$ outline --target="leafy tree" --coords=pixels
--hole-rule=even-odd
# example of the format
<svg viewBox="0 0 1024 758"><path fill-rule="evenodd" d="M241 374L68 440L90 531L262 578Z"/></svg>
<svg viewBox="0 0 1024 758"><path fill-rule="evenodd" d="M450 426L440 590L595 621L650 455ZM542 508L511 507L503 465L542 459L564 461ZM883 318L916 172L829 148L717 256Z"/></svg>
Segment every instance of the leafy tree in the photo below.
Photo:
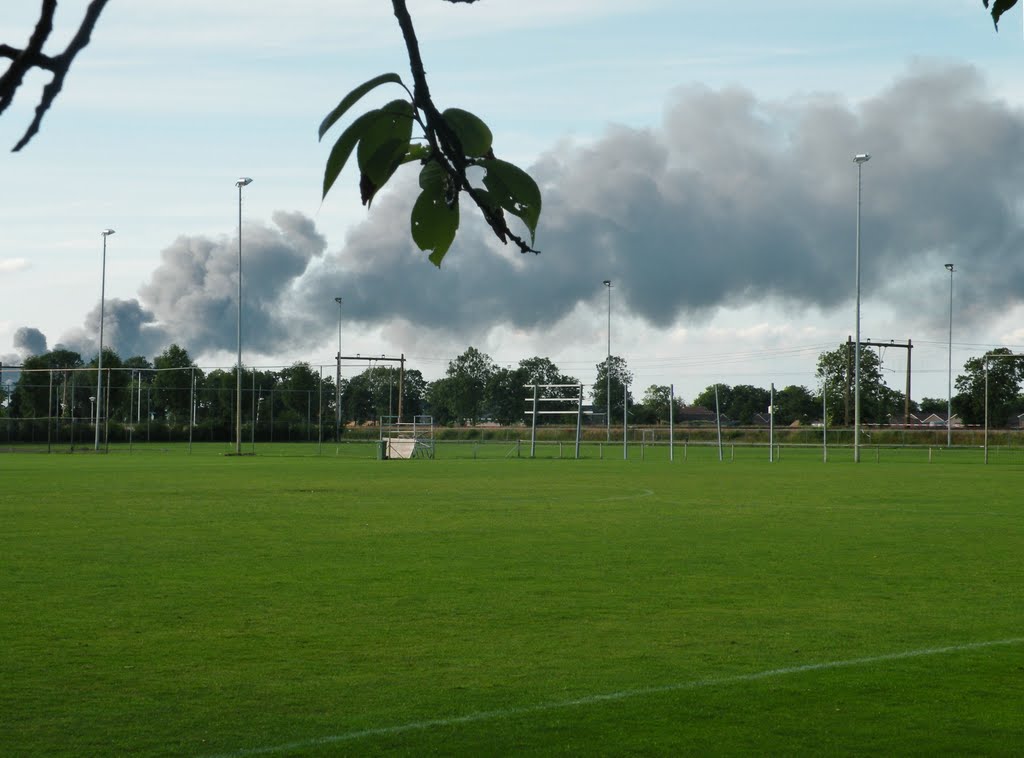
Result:
<svg viewBox="0 0 1024 758"><path fill-rule="evenodd" d="M291 424L304 424L315 419L319 403L320 376L307 362L297 362L290 366L279 371L277 384L275 388L275 401L279 404L275 410L275 421ZM347 385L343 385L342 401L343 405L342 417L353 420L354 416L347 414L345 392ZM330 398L334 400L334 392Z"/></svg>
<svg viewBox="0 0 1024 758"><path fill-rule="evenodd" d="M152 383L153 393L153 410L157 417L183 424L189 422L191 417L192 387L192 371L196 372L198 381L202 380L202 372L198 370L186 350L173 343L154 359L155 376Z"/></svg>
<svg viewBox="0 0 1024 758"><path fill-rule="evenodd" d="M127 403L127 399L130 394L131 372L124 370L124 363L118 354L112 349L104 346L103 355L103 403L106 410L104 415L110 418L123 417L123 409ZM96 373L91 373L92 390L96 390ZM89 368L96 369L98 364L95 358L87 364Z"/></svg>
<svg viewBox="0 0 1024 758"><path fill-rule="evenodd" d="M404 0L391 0L407 48L414 88L411 92L398 74L389 73L373 78L348 93L320 124L320 139L366 94L382 84L398 84L407 95L357 117L340 135L327 158L323 183L323 197L328 193L354 150L360 171L359 187L363 204L369 206L373 198L403 163L418 163L420 193L411 213L411 235L419 249L430 252L429 260L439 267L456 235L460 223L459 198L463 192L475 204L498 239L515 243L522 252L538 252L532 248L541 210L541 194L534 180L517 166L495 157L491 130L478 116L454 107L441 112L432 100L416 34ZM511 231L504 214L518 216L530 233L530 244ZM482 171L482 186L473 185L468 175L471 168ZM414 123L423 135L412 140ZM452 2L469 2L473 0L448 0Z"/></svg>
<svg viewBox="0 0 1024 758"><path fill-rule="evenodd" d="M729 385L721 384L716 385L710 385L706 388L694 398L692 405L705 408L713 412L716 410L716 386L717 388L717 407L720 413L724 416L728 415L725 411L725 404L731 391Z"/></svg>
<svg viewBox="0 0 1024 758"><path fill-rule="evenodd" d="M776 423L788 425L798 420L803 426L822 416L820 398L815 398L807 387L792 385L775 392L774 411Z"/></svg>
<svg viewBox="0 0 1024 758"><path fill-rule="evenodd" d="M29 418L47 416L54 408L59 407L61 416L89 417L89 389L95 386L95 376L89 377L86 372L81 371L84 365L79 352L58 348L41 355L28 357L22 363L22 370L13 392L8 411L12 417ZM53 370L53 388L56 406L50 395L51 386L50 377L47 372Z"/></svg>
<svg viewBox="0 0 1024 758"><path fill-rule="evenodd" d="M415 416L424 414L424 407L426 392L428 384L419 370L415 369L406 369L403 382L403 421L407 421Z"/></svg>
<svg viewBox="0 0 1024 758"><path fill-rule="evenodd" d="M990 423L995 426L1003 426L1017 407L1017 400L1021 382L1024 378L1024 359L1014 357L1011 350L1004 347L990 351L988 362L988 398ZM967 424L980 424L984 422L985 410L985 356L968 359L964 365L965 373L958 375L955 381L955 386L958 393L953 399L953 410Z"/></svg>
<svg viewBox="0 0 1024 758"><path fill-rule="evenodd" d="M926 413L945 413L948 408L947 398L931 398L925 397L918 405L917 410Z"/></svg>
<svg viewBox="0 0 1024 758"><path fill-rule="evenodd" d="M427 409L436 424L449 425L459 420L457 408L458 381L450 377L444 377L429 384L426 394Z"/></svg>
<svg viewBox="0 0 1024 758"><path fill-rule="evenodd" d="M632 395L628 391L628 387L632 384L633 376L628 369L625 359L617 356L612 357L596 365L597 373L593 390L593 403L594 411L599 413L607 411L609 384L611 396L611 418L613 422L617 420L621 421L623 414L623 398L625 390L628 403L632 407L634 403Z"/></svg>
<svg viewBox="0 0 1024 758"><path fill-rule="evenodd" d="M527 404L525 400L528 391L523 386L529 382L526 371L520 367L515 369L501 367L495 369L488 378L486 389L486 403L489 414L500 425L509 425L523 423Z"/></svg>
<svg viewBox="0 0 1024 758"><path fill-rule="evenodd" d="M466 421L474 425L480 420L485 409L486 389L489 378L497 368L490 357L471 346L462 354L449 363L445 376L452 381L452 386L446 390L446 401L454 419L461 422Z"/></svg>
<svg viewBox="0 0 1024 758"><path fill-rule="evenodd" d="M640 423L648 424L667 423L669 419L669 408L671 399L671 387L667 385L650 385L645 391L643 399L634 410L635 419ZM682 399L677 396L674 400L674 415L678 418L683 405Z"/></svg>
<svg viewBox="0 0 1024 758"><path fill-rule="evenodd" d="M842 421L846 426L854 422L854 400L855 353L853 343L843 342L835 350L823 352L818 358L816 374L826 394L830 425ZM895 397L903 397L885 385L882 376L880 360L876 352L866 345L861 344L860 376L861 420L868 423L886 423L892 413L902 413L902 405Z"/></svg>
<svg viewBox="0 0 1024 758"><path fill-rule="evenodd" d="M139 406L139 379L146 383L152 379L152 365L144 356L133 356L122 361L122 376L123 388L116 403L112 396L111 408L111 417L121 419L127 422L135 419ZM104 364L107 365L107 358L104 356Z"/></svg>

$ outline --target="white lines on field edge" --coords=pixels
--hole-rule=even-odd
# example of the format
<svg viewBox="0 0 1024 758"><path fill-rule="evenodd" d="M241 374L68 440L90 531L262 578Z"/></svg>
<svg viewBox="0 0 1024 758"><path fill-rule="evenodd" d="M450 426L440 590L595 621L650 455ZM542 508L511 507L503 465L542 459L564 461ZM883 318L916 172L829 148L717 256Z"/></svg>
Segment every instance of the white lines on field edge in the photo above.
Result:
<svg viewBox="0 0 1024 758"><path fill-rule="evenodd" d="M568 700L552 701L524 707L481 711L460 716L418 721L395 725L359 730L269 746L245 749L216 755L209 758L244 758L248 756L268 755L353 741L370 737L395 735L407 732L503 719L561 709L567 709L646 696L751 682L802 673L854 667L1003 646L1024 644L1024 637L1013 638L928 648L857 658L784 667L746 674L699 679L659 686L592 695Z"/></svg>

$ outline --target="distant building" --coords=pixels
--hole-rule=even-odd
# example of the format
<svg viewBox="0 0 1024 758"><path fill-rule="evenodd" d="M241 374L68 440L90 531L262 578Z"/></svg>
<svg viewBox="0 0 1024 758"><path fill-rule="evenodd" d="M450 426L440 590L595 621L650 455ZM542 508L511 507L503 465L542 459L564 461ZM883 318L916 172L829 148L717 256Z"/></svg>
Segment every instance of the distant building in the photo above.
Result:
<svg viewBox="0 0 1024 758"><path fill-rule="evenodd" d="M890 417L889 424L896 426L947 428L947 412L939 411L932 412L911 412L906 421L902 415ZM963 427L963 421L954 413L952 417L952 427L957 428Z"/></svg>

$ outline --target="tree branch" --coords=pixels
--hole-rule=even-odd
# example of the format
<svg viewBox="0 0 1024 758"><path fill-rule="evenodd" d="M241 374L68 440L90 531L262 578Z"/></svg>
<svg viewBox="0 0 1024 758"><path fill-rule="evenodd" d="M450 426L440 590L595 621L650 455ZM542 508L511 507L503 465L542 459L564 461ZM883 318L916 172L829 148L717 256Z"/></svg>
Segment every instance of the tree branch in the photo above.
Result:
<svg viewBox="0 0 1024 758"><path fill-rule="evenodd" d="M500 209L495 209L481 200L480 191L472 186L466 174L468 166L460 140L450 128L432 100L414 27L405 0L392 0L393 9L407 48L414 85L414 106L425 115L425 134L431 149L431 160L436 160L460 191L464 191L471 197L494 232L503 243L511 239L519 248L522 253L538 252L510 230ZM477 0L446 0L455 3L471 3Z"/></svg>
<svg viewBox="0 0 1024 758"><path fill-rule="evenodd" d="M22 83L27 72L34 67L36 57L41 54L42 47L52 31L53 27L53 20L57 6L56 0L43 0L39 18L27 45L25 49L20 51L12 49L13 55L7 56L12 58L12 62L0 80L0 115L4 112L13 100L15 93Z"/></svg>
<svg viewBox="0 0 1024 758"><path fill-rule="evenodd" d="M77 54L89 44L92 32L108 0L91 0L78 30L64 51L55 57L42 54L42 47L52 31L53 19L57 4L56 0L42 0L40 17L29 43L24 50L18 50L8 45L0 45L0 57L12 58L12 62L0 80L0 114L10 105L27 72L34 67L51 72L54 76L44 88L32 122L12 151L17 152L27 145L38 132L43 118L62 89L64 81Z"/></svg>

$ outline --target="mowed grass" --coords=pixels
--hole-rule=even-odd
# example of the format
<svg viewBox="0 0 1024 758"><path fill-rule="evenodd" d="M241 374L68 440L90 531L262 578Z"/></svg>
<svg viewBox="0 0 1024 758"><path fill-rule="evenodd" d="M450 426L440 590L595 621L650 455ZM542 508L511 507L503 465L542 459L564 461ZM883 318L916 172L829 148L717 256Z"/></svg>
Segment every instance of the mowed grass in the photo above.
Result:
<svg viewBox="0 0 1024 758"><path fill-rule="evenodd" d="M376 461L325 457L10 455L0 457L0 715L0 753L7 755L410 755L943 754L1016 755L1024 744L1024 470L1016 466L821 463L810 450L769 465L767 460L505 460Z"/></svg>

